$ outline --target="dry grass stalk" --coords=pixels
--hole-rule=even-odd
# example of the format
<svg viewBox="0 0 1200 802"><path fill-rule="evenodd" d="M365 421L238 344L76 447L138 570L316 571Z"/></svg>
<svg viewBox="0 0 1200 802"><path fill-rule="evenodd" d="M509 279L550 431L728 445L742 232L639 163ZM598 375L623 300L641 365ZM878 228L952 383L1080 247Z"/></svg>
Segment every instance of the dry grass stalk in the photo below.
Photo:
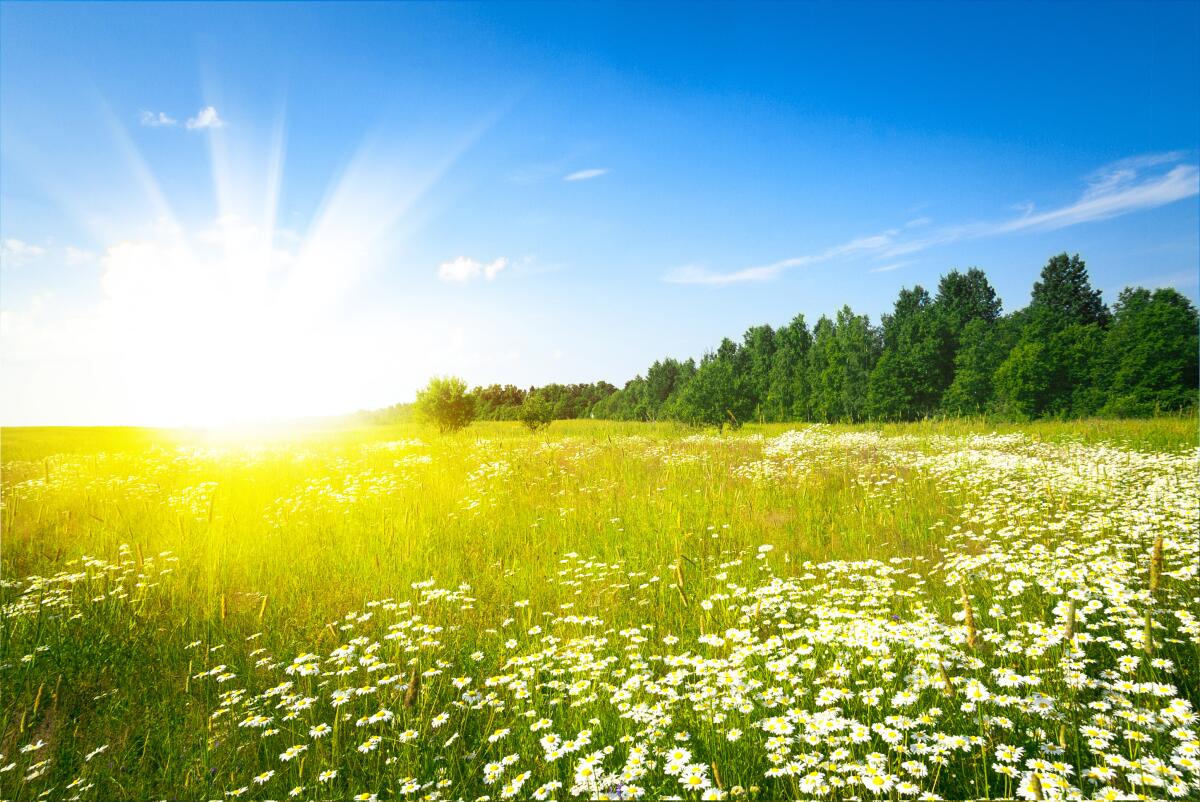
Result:
<svg viewBox="0 0 1200 802"><path fill-rule="evenodd" d="M421 683L421 674L419 665L414 665L411 672L410 677L403 701L403 706L410 709L416 702L419 695Z"/></svg>

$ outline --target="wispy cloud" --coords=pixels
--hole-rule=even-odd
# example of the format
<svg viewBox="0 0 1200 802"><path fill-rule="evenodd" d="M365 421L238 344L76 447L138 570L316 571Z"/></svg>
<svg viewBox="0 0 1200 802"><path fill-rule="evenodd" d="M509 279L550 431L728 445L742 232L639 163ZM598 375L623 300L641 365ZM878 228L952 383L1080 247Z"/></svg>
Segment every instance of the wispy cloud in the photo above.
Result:
<svg viewBox="0 0 1200 802"><path fill-rule="evenodd" d="M67 265L74 266L89 264L96 260L96 254L90 251L73 246L67 246L64 251L64 259Z"/></svg>
<svg viewBox="0 0 1200 802"><path fill-rule="evenodd" d="M509 259L502 257L486 263L465 256L461 256L453 260L441 263L438 268L438 278L445 282L463 284L481 278L491 281L509 265Z"/></svg>
<svg viewBox="0 0 1200 802"><path fill-rule="evenodd" d="M609 172L609 168L590 168L577 171L564 176L563 181L581 181L596 178L604 175Z"/></svg>
<svg viewBox="0 0 1200 802"><path fill-rule="evenodd" d="M893 271L914 263L913 260L904 260L873 268L867 271L871 273L881 273Z"/></svg>
<svg viewBox="0 0 1200 802"><path fill-rule="evenodd" d="M13 265L22 264L39 258L46 253L45 249L39 246L31 244L15 238L6 238L0 245L0 260L7 265Z"/></svg>
<svg viewBox="0 0 1200 802"><path fill-rule="evenodd" d="M1195 165L1176 165L1164 174L1143 178L1134 171L1123 170L1109 175L1101 185L1093 184L1078 202L1039 213L1034 211L1018 219L995 224L989 229L985 225L982 235L1006 233L1028 229L1050 230L1087 222L1102 220L1140 210L1154 208L1193 196L1200 192L1200 172Z"/></svg>
<svg viewBox="0 0 1200 802"><path fill-rule="evenodd" d="M219 115L215 107L210 105L203 108L193 117L186 120L186 127L190 130L215 129L224 127L226 123Z"/></svg>
<svg viewBox="0 0 1200 802"><path fill-rule="evenodd" d="M810 266L853 255L874 252L892 243L896 233L894 229L879 234L855 239L820 252L726 273L714 272L706 268L694 265L679 267L667 273L663 280L671 283L694 284L703 284L719 286L737 283L771 280L790 268Z"/></svg>
<svg viewBox="0 0 1200 802"><path fill-rule="evenodd" d="M163 112L142 111L140 115L140 125L147 127L173 127L178 125L178 120Z"/></svg>
<svg viewBox="0 0 1200 802"><path fill-rule="evenodd" d="M1185 154L1179 151L1132 157L1108 164L1085 177L1086 188L1077 201L1040 212L1033 203L1020 204L1018 216L995 221L969 223L940 227L924 237L906 238L903 232L930 224L928 217L911 220L900 229L892 229L873 236L861 238L811 254L784 260L767 265L726 272L717 272L694 266L672 269L662 278L666 282L722 286L737 283L771 280L790 268L815 265L835 260L862 257L892 260L952 242L998 236L1029 231L1051 231L1075 225L1109 219L1130 213L1159 207L1200 194L1200 171L1195 164L1179 164ZM898 261L874 268L869 272L884 272L896 269L910 262Z"/></svg>

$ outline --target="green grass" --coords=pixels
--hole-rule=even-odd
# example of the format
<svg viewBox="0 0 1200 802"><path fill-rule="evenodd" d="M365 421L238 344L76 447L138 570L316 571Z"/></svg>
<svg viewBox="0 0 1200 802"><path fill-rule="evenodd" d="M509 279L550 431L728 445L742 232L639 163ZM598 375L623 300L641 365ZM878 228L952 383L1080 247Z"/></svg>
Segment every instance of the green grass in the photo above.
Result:
<svg viewBox="0 0 1200 802"><path fill-rule="evenodd" d="M660 750L683 728L708 780L766 797L805 796L796 777L768 777L760 721L785 711L762 706L742 716L743 739L733 743L703 704L676 706L671 724L636 724L602 698L576 711L553 678L588 676L595 687L619 688L622 682L561 653L533 658L535 693L472 711L448 678L512 675L509 657L543 650L534 625L582 638L569 614L602 618L586 650L631 674L641 671L619 632L643 626L645 655L662 654L667 632L698 650L697 637L751 626L760 639L817 621L844 626L823 600L832 599L861 616L915 623L926 609L945 623L938 650L959 688L953 698L926 690L919 707L947 707L945 731L981 737L984 752L1004 739L1006 731L956 711L969 678L990 676L975 660L1040 676L1071 736L1062 738L1073 766L1092 766L1077 726L1094 714L1063 684L1061 651L1004 657L1003 645L1013 618L1055 629L1057 596L1044 590L1007 600L1004 560L981 563L997 543L1013 566L1045 547L1069 546L1066 553L1045 558L1046 571L1123 557L1108 576L1144 584L1153 538L1165 533L1167 553L1157 658L1172 658L1178 695L1197 703L1197 639L1170 609L1198 612L1187 564L1196 532L1185 498L1141 495L1154 478L1180 483L1180 466L1196 468L1196 421L1186 417L1140 421L1039 422L1020 426L978 421L821 428L822 440L787 457L768 454L764 446L792 426L752 426L722 438L668 425L569 421L533 437L515 424L484 423L445 437L418 427L317 428L231 434L123 429L5 429L0 435L4 464L3 569L6 609L0 652L0 752L19 767L0 775L0 796L13 799L68 798L88 785L89 799L218 798L245 785L247 796L283 797L292 785L304 785L303 798L346 798L357 792L400 797L407 776L450 798L499 795L502 784L523 769L534 774L518 798L557 776L570 788L576 758L609 744L622 759L631 739ZM335 718L332 738L309 741L306 726L265 739L233 720L271 707L256 695L289 677L281 669L304 650L328 655L358 633L378 641L399 680L356 705L387 706L397 719L361 729ZM1012 793L1036 771L1006 782L976 750L915 783L949 798ZM374 599L420 600L411 584L432 578L443 589L471 589L414 609L443 628L434 645L385 638L385 621L409 613L368 606ZM894 669L871 668L860 647L818 647L821 671L849 660L861 681L891 696L924 652L906 640L893 643ZM591 728L593 746L560 761L548 760L520 716L522 705L551 716L563 737ZM1034 466L964 473L927 461L981 446L1038 460ZM961 643L960 571L980 625L997 643L973 650ZM1033 757L1040 741L1058 742L1057 727L1007 711L1019 724L1011 739ZM1087 627L1124 639L1144 600L1128 615L1110 600ZM522 758L496 785L482 782L481 766L510 750ZM644 786L650 796L684 792L660 760ZM1095 489L1054 471L1063 460L1098 471ZM412 659L428 673L412 707L403 705ZM1117 659L1093 643L1081 647L1093 675ZM815 707L803 694L838 679L788 685L793 707ZM1166 730L1154 729L1145 753L1170 758ZM770 679L762 657L737 657L739 670ZM385 741L363 756L352 747L379 726ZM1114 591L1097 576L1078 580L1090 598ZM32 584L24 578L79 570L86 578ZM767 589L771 578L788 584L793 614ZM1169 670L1151 668L1146 657L1137 681L1168 681ZM375 617L343 631L346 612L369 610ZM283 763L277 754L302 739L311 749ZM199 675L220 664L238 676L223 682ZM452 723L434 733L429 719L441 710L453 713ZM746 611L729 609L729 593L754 601ZM887 771L903 777L898 751L886 755ZM514 732L494 744L483 737L502 724ZM43 775L24 780L36 759L50 758ZM1012 609L1007 619L988 615L994 599ZM1055 771L1047 769L1037 779L1052 797ZM279 774L259 787L249 778L268 769ZM339 777L319 784L317 770L337 767ZM330 687L311 687L325 713ZM245 698L222 702L220 692L244 688ZM996 535L1011 514L1021 532ZM971 437L1023 434L1020 443ZM407 725L421 733L411 744L398 737ZM728 642L715 652L732 661L738 652ZM81 571L81 554L105 562ZM846 702L846 714L880 717ZM1123 524L1149 513L1152 525ZM458 745L441 746L454 729Z"/></svg>

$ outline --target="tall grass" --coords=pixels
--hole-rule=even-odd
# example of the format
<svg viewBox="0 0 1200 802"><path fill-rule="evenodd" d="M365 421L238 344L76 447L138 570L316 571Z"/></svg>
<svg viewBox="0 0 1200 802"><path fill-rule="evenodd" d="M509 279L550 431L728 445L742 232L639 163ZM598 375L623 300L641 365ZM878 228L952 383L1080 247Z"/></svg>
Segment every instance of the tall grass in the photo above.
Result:
<svg viewBox="0 0 1200 802"><path fill-rule="evenodd" d="M800 772L774 777L760 741L732 740L704 706L675 706L672 721L635 725L607 706L575 713L547 685L527 702L565 737L590 729L592 747L556 762L528 731L487 740L521 705L464 700L450 676L506 676L524 653L540 678L587 675L594 684L622 684L544 648L530 630L580 627L563 617L595 616L606 644L587 642L589 653L630 660L617 633L637 628L661 650L665 634L695 645L697 638L747 627L766 640L783 623L823 622L846 638L853 632L811 595L815 588L863 615L877 609L906 622L937 614L940 660L921 705L958 709L985 662L1040 675L1070 736L1039 723L1017 739L1034 758L1037 727L1076 765L1075 784L1086 763L1079 730L1093 712L1062 700L1082 692L1045 672L1072 656L1036 648L1023 665L1001 657L1006 625L987 612L994 602L1036 627L1066 629L1055 593L1006 598L991 543L1019 544L1014 561L1033 548L1097 544L1094 558L1148 561L1154 531L1168 525L1161 615L1153 611L1142 681L1168 676L1148 661L1200 662L1195 635L1172 609L1197 610L1186 569L1187 509L1129 510L1132 498L1179 506L1177 496L1144 494L1153 481L1179 482L1179 464L1195 467L1196 421L1178 418L1143 421L1042 422L1021 426L965 421L869 427L821 427L816 441L788 441L784 425L751 426L733 435L701 436L673 425L556 422L546 434L531 435L514 424L486 423L446 437L413 426L325 428L226 435L128 429L4 430L2 725L2 797L53 797L201 799L232 792L278 799L294 784L304 798L495 795L522 770L535 776L516 797L561 774L560 799L579 783L577 757L604 746L646 744L656 779L583 788L586 795L724 793L849 796L875 791L823 782L802 787ZM359 728L333 714L333 737L310 739L299 725L267 739L232 719L268 711L266 692L298 653L310 651L326 659L358 634L381 643L395 695L367 700L395 717ZM1003 728L958 711L942 727L978 739L938 780L900 770L904 749L885 756L883 771L945 796L1061 793L1053 768L998 775L990 768ZM922 658L914 630L886 633L902 666L857 678L890 694ZM443 630L428 643L383 640L385 617L419 609ZM694 792L663 770L671 743L704 758L704 782ZM982 466L977 480L945 460L982 451L1032 460L1011 470ZM1116 507L1055 472L1054 460L1073 460L1117 503ZM728 642L716 651L749 677L767 669ZM1180 698L1197 701L1194 670L1174 674ZM519 752L521 763L487 778L480 765ZM352 746L380 726L382 746L358 754ZM739 727L747 732L777 712L761 705ZM963 595L984 639L966 638ZM1091 643L1076 659L1112 665ZM1087 628L1083 599L1068 644ZM434 733L431 717L454 711L452 723ZM822 667L839 664L836 645L823 648ZM1087 577L1085 599L1096 598L1102 577ZM1129 528L1140 512L1153 524L1144 534ZM1020 534L1003 531L1018 504ZM879 796L908 794L891 779ZM1125 529L1103 529L1098 508ZM307 687L327 708L329 687ZM285 747L303 744L295 759L278 759ZM502 633L515 633L516 647L497 646ZM413 586L431 579L444 597ZM748 609L725 608L730 592ZM861 720L881 722L868 705ZM317 770L340 772L321 783Z"/></svg>

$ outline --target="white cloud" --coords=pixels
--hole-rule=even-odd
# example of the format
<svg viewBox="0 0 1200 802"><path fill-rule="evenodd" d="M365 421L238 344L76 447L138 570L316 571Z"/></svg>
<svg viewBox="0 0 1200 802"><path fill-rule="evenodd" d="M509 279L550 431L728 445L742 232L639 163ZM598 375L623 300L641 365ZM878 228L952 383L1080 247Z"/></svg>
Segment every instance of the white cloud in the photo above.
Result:
<svg viewBox="0 0 1200 802"><path fill-rule="evenodd" d="M1139 181L1137 170L1123 169L1110 174L1101 185L1093 184L1079 201L1066 206L1039 213L1032 211L1018 219L992 225L990 230L985 226L981 236L1031 229L1051 230L1081 223L1102 220L1139 210L1154 208L1193 196L1200 192L1200 173L1195 165L1177 165L1166 173L1149 177Z"/></svg>
<svg viewBox="0 0 1200 802"><path fill-rule="evenodd" d="M906 266L912 264L912 260L905 260L874 268L868 271L871 273L880 273L893 271Z"/></svg>
<svg viewBox="0 0 1200 802"><path fill-rule="evenodd" d="M205 107L198 112L196 116L191 118L186 121L186 126L189 130L210 129L222 128L226 125L225 121L221 119L215 107L210 105Z"/></svg>
<svg viewBox="0 0 1200 802"><path fill-rule="evenodd" d="M815 265L832 260L877 251L891 244L897 231L893 229L874 235L854 239L840 245L828 248L821 252L788 259L765 265L747 268L727 273L714 272L695 265L689 265L672 270L663 279L669 283L700 284L722 286L730 284L772 280L789 268Z"/></svg>
<svg viewBox="0 0 1200 802"><path fill-rule="evenodd" d="M608 168L591 168L574 172L569 174L564 177L563 181L581 181L596 178L604 175L609 172Z"/></svg>
<svg viewBox="0 0 1200 802"><path fill-rule="evenodd" d="M1099 221L1138 211L1156 208L1200 194L1200 171L1194 164L1177 164L1184 154L1179 151L1133 157L1109 164L1085 177L1086 189L1076 202L1039 212L1033 203L1018 204L1019 215L1009 219L944 227L923 238L903 239L901 229L892 229L877 235L857 239L816 253L788 259L762 266L722 273L691 265L669 271L662 279L668 282L722 286L735 283L772 280L787 269L818 264L832 260L867 256L890 260L951 242L997 236L1027 231L1050 231L1084 223ZM901 261L875 268L869 272L887 272L909 263ZM925 217L905 224L903 231L918 228L930 221Z"/></svg>
<svg viewBox="0 0 1200 802"><path fill-rule="evenodd" d="M493 280L496 276L508 266L509 262L507 258L501 257L486 263L465 256L461 256L453 260L441 263L438 268L438 277L443 281L454 283L466 283L481 277L489 281Z"/></svg>
<svg viewBox="0 0 1200 802"><path fill-rule="evenodd" d="M178 125L178 120L163 112L142 111L140 115L140 125L148 127L173 127Z"/></svg>
<svg viewBox="0 0 1200 802"><path fill-rule="evenodd" d="M46 253L45 249L39 246L27 243L19 239L6 237L0 245L0 259L6 264L12 265L21 264L37 259Z"/></svg>
<svg viewBox="0 0 1200 802"><path fill-rule="evenodd" d="M90 251L72 246L67 246L64 251L64 258L67 265L72 266L77 266L91 263L95 261L96 255Z"/></svg>

